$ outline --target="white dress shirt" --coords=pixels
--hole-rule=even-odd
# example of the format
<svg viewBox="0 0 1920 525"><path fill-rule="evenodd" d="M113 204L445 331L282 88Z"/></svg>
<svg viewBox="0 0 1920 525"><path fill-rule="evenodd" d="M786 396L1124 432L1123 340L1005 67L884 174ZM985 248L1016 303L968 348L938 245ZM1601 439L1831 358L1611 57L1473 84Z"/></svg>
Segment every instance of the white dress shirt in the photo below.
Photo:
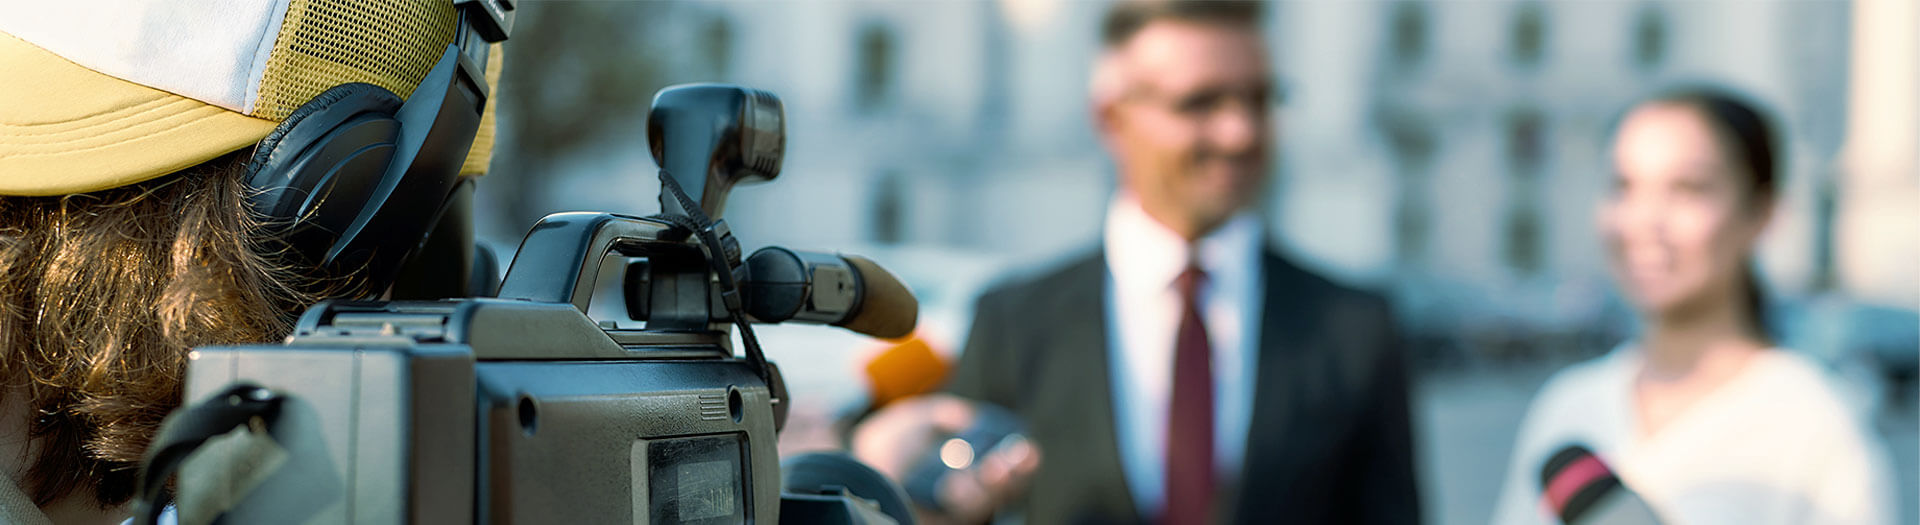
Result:
<svg viewBox="0 0 1920 525"><path fill-rule="evenodd" d="M1882 444L1844 401L1822 367L1802 356L1776 349L1758 356L1735 377L1685 409L1685 415L1646 437L1639 430L1632 385L1644 358L1638 349L1627 345L1610 354L1561 371L1541 389L1522 424L1494 521L1498 525L1544 525L1561 523L1541 504L1540 469L1549 456L1569 444L1583 444L1610 466L1626 488L1642 498L1667 525L1738 524L1779 525L1798 524L1892 524L1896 519L1894 482Z"/></svg>
<svg viewBox="0 0 1920 525"><path fill-rule="evenodd" d="M1148 215L1134 196L1123 191L1110 204L1105 223L1103 246L1108 272L1105 310L1117 438L1125 478L1141 516L1157 516L1165 501L1165 452L1175 344L1184 302L1174 281L1187 268L1194 250L1184 239ZM1199 267L1207 274L1199 296L1210 347L1214 398L1215 465L1224 487L1238 478L1252 412L1263 283L1261 260L1264 246L1261 222L1253 213L1242 213L1198 242Z"/></svg>

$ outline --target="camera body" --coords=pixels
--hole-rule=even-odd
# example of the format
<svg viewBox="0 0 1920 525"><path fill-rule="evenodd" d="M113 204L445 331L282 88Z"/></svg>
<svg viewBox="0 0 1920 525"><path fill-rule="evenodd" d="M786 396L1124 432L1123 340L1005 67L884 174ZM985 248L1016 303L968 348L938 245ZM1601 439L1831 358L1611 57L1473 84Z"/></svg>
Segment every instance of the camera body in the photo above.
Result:
<svg viewBox="0 0 1920 525"><path fill-rule="evenodd" d="M299 333L285 344L201 349L192 358L187 388L189 399L207 398L232 383L253 383L286 397L268 436L235 436L241 439L270 439L285 450L286 460L263 475L258 465L212 457L182 465L180 505L182 517L201 512L189 484L226 479L223 500L244 502L222 510L232 523L579 523L617 521L632 523L712 523L777 522L781 490L772 389L716 335L603 330L570 305L502 299L474 299L442 302L330 303L315 307L301 319Z"/></svg>
<svg viewBox="0 0 1920 525"><path fill-rule="evenodd" d="M777 173L783 129L779 101L768 93L723 84L671 87L656 97L652 131L680 135L649 138L662 171L664 215L647 217L588 212L550 214L533 227L513 258L496 297L406 301L328 301L310 308L284 343L198 348L189 355L185 399L193 403L168 420L142 472L144 494L177 468L177 507L181 523L779 523L910 523L903 492L869 468L841 455L792 457L784 470L775 444L788 402L779 369L762 358L747 321L797 320L841 325L865 333L894 337L912 329L912 296L888 273L862 258L786 251L744 259L724 222L713 221L734 181L770 179ZM627 329L586 316L600 267L610 256L628 259L624 299L645 328ZM706 181L691 200L676 181ZM681 165L707 168L698 177L670 172ZM736 356L733 326L746 347ZM733 162L721 150L744 153Z"/></svg>

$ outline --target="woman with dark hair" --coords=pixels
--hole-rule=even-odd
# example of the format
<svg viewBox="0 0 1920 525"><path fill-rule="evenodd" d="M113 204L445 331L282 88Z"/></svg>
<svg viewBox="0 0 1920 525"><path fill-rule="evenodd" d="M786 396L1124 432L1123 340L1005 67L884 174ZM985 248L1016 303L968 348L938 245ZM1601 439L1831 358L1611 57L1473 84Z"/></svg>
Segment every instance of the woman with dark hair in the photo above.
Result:
<svg viewBox="0 0 1920 525"><path fill-rule="evenodd" d="M1881 444L1839 394L1824 368L1805 357L1774 346L1764 324L1761 292L1752 265L1753 250L1775 209L1777 162L1772 125L1755 106L1718 89L1687 89L1653 97L1630 108L1612 136L1613 190L1598 208L1597 223L1612 274L1641 319L1642 333L1610 354L1559 372L1537 395L1521 427L1495 520L1499 524L1560 523L1553 510L1572 499L1570 487L1542 488L1542 470L1555 454L1573 445L1587 448L1665 523L1891 523L1894 519L1891 476Z"/></svg>

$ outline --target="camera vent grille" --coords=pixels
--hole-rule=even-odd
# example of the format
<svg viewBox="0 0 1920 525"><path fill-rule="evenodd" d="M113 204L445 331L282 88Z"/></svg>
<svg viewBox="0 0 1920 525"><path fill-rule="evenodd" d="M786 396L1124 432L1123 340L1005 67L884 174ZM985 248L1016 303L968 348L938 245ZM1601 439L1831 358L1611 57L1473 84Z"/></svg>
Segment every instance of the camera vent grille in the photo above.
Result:
<svg viewBox="0 0 1920 525"><path fill-rule="evenodd" d="M727 419L729 415L728 405L725 394L719 393L701 394L699 398L699 408L700 418L705 421L715 421Z"/></svg>

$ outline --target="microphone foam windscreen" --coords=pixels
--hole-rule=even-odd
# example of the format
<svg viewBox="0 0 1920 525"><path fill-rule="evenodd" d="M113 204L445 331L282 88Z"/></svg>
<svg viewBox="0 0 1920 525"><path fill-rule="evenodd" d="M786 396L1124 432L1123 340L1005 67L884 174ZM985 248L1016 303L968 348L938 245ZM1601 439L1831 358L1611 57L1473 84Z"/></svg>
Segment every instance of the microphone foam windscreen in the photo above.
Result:
<svg viewBox="0 0 1920 525"><path fill-rule="evenodd" d="M899 399L932 392L938 389L947 378L951 365L919 337L911 337L897 342L865 364L865 374L869 382L871 406L877 408Z"/></svg>

